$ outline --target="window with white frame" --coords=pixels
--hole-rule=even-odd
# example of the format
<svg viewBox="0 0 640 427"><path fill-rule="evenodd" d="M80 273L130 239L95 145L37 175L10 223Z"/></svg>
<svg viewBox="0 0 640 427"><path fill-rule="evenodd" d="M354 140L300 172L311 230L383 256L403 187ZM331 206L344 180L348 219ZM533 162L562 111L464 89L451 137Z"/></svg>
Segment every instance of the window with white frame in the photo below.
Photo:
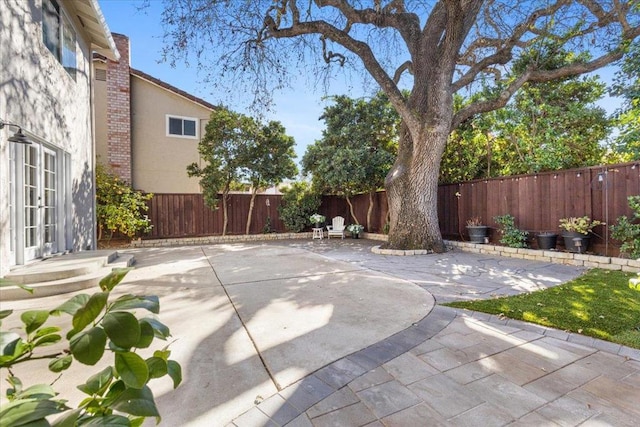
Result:
<svg viewBox="0 0 640 427"><path fill-rule="evenodd" d="M196 118L175 116L166 115L166 124L167 136L187 138L195 139L198 137L197 126L198 119Z"/></svg>
<svg viewBox="0 0 640 427"><path fill-rule="evenodd" d="M42 6L43 18L42 31L43 29L43 41L48 49L62 65L69 74L75 81L77 66L76 41L76 33L70 21L61 9L59 3L55 0L43 0Z"/></svg>

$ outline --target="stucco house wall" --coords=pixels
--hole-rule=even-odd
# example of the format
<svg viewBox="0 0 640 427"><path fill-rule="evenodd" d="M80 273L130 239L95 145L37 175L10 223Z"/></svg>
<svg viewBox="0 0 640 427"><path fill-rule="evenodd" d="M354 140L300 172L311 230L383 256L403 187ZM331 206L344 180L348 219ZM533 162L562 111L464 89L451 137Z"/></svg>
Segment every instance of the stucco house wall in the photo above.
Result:
<svg viewBox="0 0 640 427"><path fill-rule="evenodd" d="M187 166L194 162L199 163L198 143L204 132L204 128L210 117L211 110L196 103L150 81L134 71L132 75L132 132L133 180L135 187L156 193L200 193L199 179L187 177ZM197 127L197 134L195 138L178 137L167 134L167 115L175 117L186 117L196 119Z"/></svg>
<svg viewBox="0 0 640 427"><path fill-rule="evenodd" d="M187 166L193 162L201 163L197 145L204 133L204 128L215 106L143 72L130 67L129 52L131 51L128 38L124 35L114 33L113 37L121 55L120 61L110 61L98 56L94 58L96 70L96 155L124 180L132 184L133 188L154 193L201 193L199 179L187 177ZM171 135L168 131L168 117L185 119L196 123L196 134L191 136Z"/></svg>
<svg viewBox="0 0 640 427"><path fill-rule="evenodd" d="M27 145L7 141L18 129L7 125L0 132L0 277L7 273L12 265L22 264L51 253L89 249L95 247L94 158L94 141L92 95L92 50L99 50L105 55L117 58L117 53L97 3L93 0L58 1L57 4L65 21L65 29L70 25L76 34L75 47L76 69L74 78L43 42L43 0L0 0L0 120L20 125L33 144ZM38 206L25 210L24 204L29 192L38 192ZM25 239L25 227L35 222L40 225ZM49 227L45 230L42 225L46 210ZM46 232L55 242L42 243ZM30 170L25 163L33 157L33 166ZM33 178L33 185L28 188L26 183ZM39 242L26 242L36 236Z"/></svg>

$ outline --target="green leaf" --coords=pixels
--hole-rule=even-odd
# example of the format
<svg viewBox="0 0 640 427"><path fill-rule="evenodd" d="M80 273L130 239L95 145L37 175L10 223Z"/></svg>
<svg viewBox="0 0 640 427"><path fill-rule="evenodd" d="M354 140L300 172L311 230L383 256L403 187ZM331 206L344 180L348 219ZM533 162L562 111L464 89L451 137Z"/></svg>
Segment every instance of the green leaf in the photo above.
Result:
<svg viewBox="0 0 640 427"><path fill-rule="evenodd" d="M47 416L65 411L65 407L61 403L49 400L41 400L29 399L27 400L16 400L9 403L0 410L0 426L4 427L15 426L21 426L43 419Z"/></svg>
<svg viewBox="0 0 640 427"><path fill-rule="evenodd" d="M89 418L81 423L81 426L88 426L121 427L119 426L127 427L131 426L130 420L126 417L121 415L115 415L111 414L113 415L96 416Z"/></svg>
<svg viewBox="0 0 640 427"><path fill-rule="evenodd" d="M158 350L154 351L154 356L157 357L161 358L166 361L170 357L171 351L165 348L166 349Z"/></svg>
<svg viewBox="0 0 640 427"><path fill-rule="evenodd" d="M154 339L155 335L153 328L148 322L143 321L139 321L140 331L140 337L139 341L135 345L136 348L146 348L150 346Z"/></svg>
<svg viewBox="0 0 640 427"><path fill-rule="evenodd" d="M76 427L76 422L80 415L82 409L74 409L66 412L58 418L53 421L51 425L53 427Z"/></svg>
<svg viewBox="0 0 640 427"><path fill-rule="evenodd" d="M112 270L109 274L100 281L99 285L102 291L111 291L115 286L121 282L121 281L132 268L117 268Z"/></svg>
<svg viewBox="0 0 640 427"><path fill-rule="evenodd" d="M0 320L5 318L12 314L13 312L13 310L0 310Z"/></svg>
<svg viewBox="0 0 640 427"><path fill-rule="evenodd" d="M129 388L119 395L115 402L111 405L113 409L133 415L137 416L154 417L158 417L159 413L155 404L153 394L147 385L140 389Z"/></svg>
<svg viewBox="0 0 640 427"><path fill-rule="evenodd" d="M48 398L55 397L57 393L53 389L52 387L46 384L38 384L33 386L29 387L18 393L14 396L18 399L32 399L45 400Z"/></svg>
<svg viewBox="0 0 640 427"><path fill-rule="evenodd" d="M148 323L153 329L155 337L159 338L163 340L170 336L170 332L169 328L162 323L156 319L150 318L144 318L139 321Z"/></svg>
<svg viewBox="0 0 640 427"><path fill-rule="evenodd" d="M23 424L19 427L50 427L50 423L45 419L47 418L43 418L38 420L30 422L26 424Z"/></svg>
<svg viewBox="0 0 640 427"><path fill-rule="evenodd" d="M29 310L31 311L26 311L21 314L21 319L25 326L27 334L32 333L45 323L49 316L48 312L44 310Z"/></svg>
<svg viewBox="0 0 640 427"><path fill-rule="evenodd" d="M62 330L61 329L61 328L53 326L49 327L47 327L39 329L34 336L36 338L41 337L47 335L54 334Z"/></svg>
<svg viewBox="0 0 640 427"><path fill-rule="evenodd" d="M115 358L115 367L118 374L127 386L131 388L140 389L149 381L149 370L146 363L140 356L135 353L128 352L126 353L116 353Z"/></svg>
<svg viewBox="0 0 640 427"><path fill-rule="evenodd" d="M70 341L70 345L71 351L76 360L84 364L93 365L101 359L105 349L107 338L107 336L103 329L99 327L95 327L87 331L82 332L73 336Z"/></svg>
<svg viewBox="0 0 640 427"><path fill-rule="evenodd" d="M12 388L7 389L6 393L7 397L12 396L14 396L22 391L23 387L21 380L17 377L10 375L6 380Z"/></svg>
<svg viewBox="0 0 640 427"><path fill-rule="evenodd" d="M136 317L132 314L128 312L108 312L105 316L102 322L102 325L109 338L119 347L127 349L136 345L140 338L141 332L139 323Z"/></svg>
<svg viewBox="0 0 640 427"><path fill-rule="evenodd" d="M89 301L90 297L88 294L80 294L74 296L64 303L54 309L49 313L52 315L59 315L62 313L66 313L73 316L77 311L79 309L85 305Z"/></svg>
<svg viewBox="0 0 640 427"><path fill-rule="evenodd" d="M96 374L89 377L85 383L77 386L77 388L86 394L91 395L97 394L98 395L102 395L103 393L109 386L114 377L113 368L109 366Z"/></svg>
<svg viewBox="0 0 640 427"><path fill-rule="evenodd" d="M146 361L149 371L149 375L150 379L162 377L168 373L167 361L161 358L157 357L153 357L146 359Z"/></svg>
<svg viewBox="0 0 640 427"><path fill-rule="evenodd" d="M42 338L36 340L34 344L34 347L50 345L54 344L60 341L63 338L59 335L55 334L50 334L52 335L48 335L41 337Z"/></svg>
<svg viewBox="0 0 640 427"><path fill-rule="evenodd" d="M145 296L141 297L129 294L120 297L114 302L110 308L112 311L125 310L129 310L139 308L145 309L155 314L158 314L160 310L159 299L157 296Z"/></svg>
<svg viewBox="0 0 640 427"><path fill-rule="evenodd" d="M110 407L119 397L127 388L122 380L115 380L111 385L103 400L102 406L106 407Z"/></svg>
<svg viewBox="0 0 640 427"><path fill-rule="evenodd" d="M95 320L100 313L105 308L109 293L103 292L92 295L84 306L80 307L73 316L73 329L78 332L83 330L88 325Z"/></svg>
<svg viewBox="0 0 640 427"><path fill-rule="evenodd" d="M57 373L61 372L67 369L71 366L73 359L72 355L65 355L60 357L59 357L50 361L48 366L50 371Z"/></svg>
<svg viewBox="0 0 640 427"><path fill-rule="evenodd" d="M182 381L182 376L181 365L177 362L170 359L167 363L168 374L172 378L173 382L174 390L178 387Z"/></svg>
<svg viewBox="0 0 640 427"><path fill-rule="evenodd" d="M14 355L15 349L17 342L21 340L20 335L14 332L10 332L0 331L0 355Z"/></svg>

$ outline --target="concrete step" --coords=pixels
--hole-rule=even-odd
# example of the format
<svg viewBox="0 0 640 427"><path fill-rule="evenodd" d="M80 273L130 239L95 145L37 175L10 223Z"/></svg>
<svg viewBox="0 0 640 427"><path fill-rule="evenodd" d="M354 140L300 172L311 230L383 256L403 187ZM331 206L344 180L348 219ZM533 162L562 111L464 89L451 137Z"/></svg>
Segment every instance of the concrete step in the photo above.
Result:
<svg viewBox="0 0 640 427"><path fill-rule="evenodd" d="M80 256L65 255L27 266L22 266L4 277L9 284L0 286L0 301L10 301L36 298L72 292L93 287L97 287L101 279L107 275L112 269L129 267L136 262L132 254L119 254L114 251L92 251ZM12 282L28 286L34 292L28 292L16 285L11 285Z"/></svg>

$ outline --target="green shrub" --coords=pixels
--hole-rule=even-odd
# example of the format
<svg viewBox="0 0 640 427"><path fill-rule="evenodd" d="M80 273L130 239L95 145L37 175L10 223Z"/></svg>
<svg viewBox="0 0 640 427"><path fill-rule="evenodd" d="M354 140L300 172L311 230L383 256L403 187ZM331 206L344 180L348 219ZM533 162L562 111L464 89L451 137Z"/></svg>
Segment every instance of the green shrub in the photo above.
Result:
<svg viewBox="0 0 640 427"><path fill-rule="evenodd" d="M308 225L310 216L315 213L320 205L320 196L312 192L309 185L305 182L294 182L291 187L283 191L282 203L278 208L279 215L287 230L294 232L301 232Z"/></svg>
<svg viewBox="0 0 640 427"><path fill-rule="evenodd" d="M0 426L50 426L45 417L61 415L52 425L59 427L89 425L140 426L146 417L160 417L151 389L147 385L151 379L169 376L176 388L182 380L181 365L169 359L170 353L166 346L154 352L153 356L143 359L137 351L151 347L155 338L166 340L170 335L170 330L153 315L160 313L158 296L139 296L128 294L110 300L110 293L121 281L130 269L116 269L100 281L100 291L91 295L79 294L52 310L37 309L23 312L20 317L22 328L0 329L0 371L6 369L9 375L2 374L10 386L5 393L9 402L0 406ZM48 360L48 370L61 375L75 363L93 366L106 356L112 360L111 365L88 377L85 383L76 387L88 396L74 409L67 406L67 401L50 384L38 384L25 387L20 379L13 374L12 367L23 362L37 363ZM45 353L43 347L63 342L63 328L46 324L50 316L71 315L65 337L67 342L63 348ZM12 314L12 310L1 310L0 323ZM138 315L146 311L152 315ZM87 372L85 366L79 372Z"/></svg>
<svg viewBox="0 0 640 427"><path fill-rule="evenodd" d="M629 205L633 211L633 217L631 220L626 216L619 216L616 224L611 226L612 237L622 243L620 249L621 255L636 259L640 258L640 196L629 196L628 201Z"/></svg>
<svg viewBox="0 0 640 427"><path fill-rule="evenodd" d="M150 231L152 227L150 221L145 213L148 209L147 201L152 198L153 194L145 194L132 188L124 182L104 165L97 163L96 168L96 191L98 234L98 239L102 239L104 231L109 232L109 239L115 233L120 233L132 239L139 232L146 233Z"/></svg>
<svg viewBox="0 0 640 427"><path fill-rule="evenodd" d="M507 214L500 216L495 216L494 219L500 227L499 232L502 237L499 242L506 246L516 248L527 248L527 237L529 233L526 231L519 230L515 225L515 218L511 215Z"/></svg>

